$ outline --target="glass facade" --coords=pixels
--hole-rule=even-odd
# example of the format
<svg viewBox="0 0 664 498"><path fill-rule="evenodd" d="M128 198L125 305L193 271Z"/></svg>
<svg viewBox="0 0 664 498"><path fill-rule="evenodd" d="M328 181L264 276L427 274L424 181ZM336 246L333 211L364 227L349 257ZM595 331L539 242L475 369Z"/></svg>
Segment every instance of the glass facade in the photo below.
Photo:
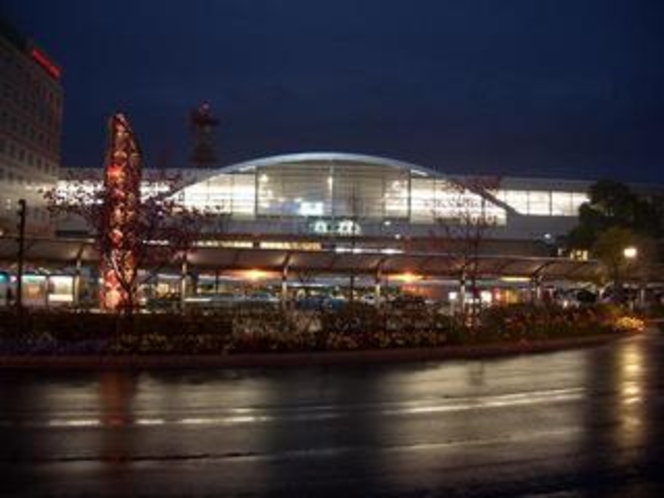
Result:
<svg viewBox="0 0 664 498"><path fill-rule="evenodd" d="M200 210L222 214L230 214L237 217L254 217L256 202L256 189L255 174L220 174L185 188L182 192L183 200L186 205Z"/></svg>
<svg viewBox="0 0 664 498"><path fill-rule="evenodd" d="M411 180L411 189L410 193L411 205L411 223L434 223L438 221L450 221L471 222L483 218L493 223L504 224L506 219L506 210L482 196L447 180L439 179L418 177Z"/></svg>
<svg viewBox="0 0 664 498"><path fill-rule="evenodd" d="M455 179L405 163L375 157L331 153L299 154L263 159L215 171L189 170L189 184L178 192L179 198L186 206L240 220L304 220L316 232L356 230L346 226L369 223L431 225L443 222L475 222L481 219L495 225L506 225L509 210L525 216L550 217L576 217L581 204L589 200L584 185L570 181L555 182L518 180L516 184L507 180L483 192L482 187L466 188L459 183L473 179ZM67 181L60 181L59 188L64 197L73 187ZM156 182L143 184L142 192L146 194L160 185ZM95 189L91 182L84 188Z"/></svg>
<svg viewBox="0 0 664 498"><path fill-rule="evenodd" d="M528 189L508 189L506 190L499 190L494 193L495 197L509 206L519 214L535 216L557 216L572 217L577 216L579 207L585 202L589 200L588 195L584 192L560 191Z"/></svg>
<svg viewBox="0 0 664 498"><path fill-rule="evenodd" d="M408 172L394 168L355 164L285 164L278 167L265 167L256 169L257 187L257 215L264 217L288 217L359 218L368 219L401 218L406 219L408 215Z"/></svg>
<svg viewBox="0 0 664 498"><path fill-rule="evenodd" d="M364 163L357 161L313 161L287 162L266 166L257 166L237 172L224 172L182 190L184 203L189 206L214 212L229 213L234 217L247 218L277 218L340 219L372 221L393 220L429 224L442 220L469 220L484 217L503 225L506 218L505 209L489 199L445 179L413 173L411 169L387 164Z"/></svg>

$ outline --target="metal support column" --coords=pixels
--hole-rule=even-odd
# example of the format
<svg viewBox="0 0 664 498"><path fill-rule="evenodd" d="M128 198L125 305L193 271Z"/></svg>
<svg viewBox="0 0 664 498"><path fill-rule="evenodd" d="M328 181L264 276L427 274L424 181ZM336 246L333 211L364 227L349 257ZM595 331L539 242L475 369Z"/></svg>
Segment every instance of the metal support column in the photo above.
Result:
<svg viewBox="0 0 664 498"><path fill-rule="evenodd" d="M530 280L530 299L531 303L536 304L541 302L542 298L542 277L539 275L534 275Z"/></svg>
<svg viewBox="0 0 664 498"><path fill-rule="evenodd" d="M180 286L180 306L182 311L184 311L185 307L186 292L187 286L188 262L186 252L183 256L181 265Z"/></svg>
<svg viewBox="0 0 664 498"><path fill-rule="evenodd" d="M80 250L75 263L75 272L73 281L72 298L74 307L78 308L80 304L80 298L81 276L81 257Z"/></svg>
<svg viewBox="0 0 664 498"><path fill-rule="evenodd" d="M385 264L388 260L390 256L383 256L375 266L375 278L374 295L375 307L379 308L382 302L383 276L383 268ZM385 274L385 287L388 287L387 276Z"/></svg>
<svg viewBox="0 0 664 498"><path fill-rule="evenodd" d="M465 295L466 293L466 274L464 270L460 275L459 280L459 294L458 298L459 306L459 310L462 314L465 313L466 303Z"/></svg>
<svg viewBox="0 0 664 498"><path fill-rule="evenodd" d="M283 270L282 268L281 283L280 297L282 308L286 308L288 304L288 266L284 266Z"/></svg>
<svg viewBox="0 0 664 498"><path fill-rule="evenodd" d="M381 304L382 294L382 272L380 267L376 270L375 279L374 296L375 308L379 308Z"/></svg>
<svg viewBox="0 0 664 498"><path fill-rule="evenodd" d="M640 280L638 290L637 301L637 305L639 310L643 310L646 308L647 296L647 282L644 280Z"/></svg>
<svg viewBox="0 0 664 498"><path fill-rule="evenodd" d="M281 305L283 309L286 309L288 305L288 274L291 257L291 253L288 253L286 256L282 265L281 279L280 300Z"/></svg>

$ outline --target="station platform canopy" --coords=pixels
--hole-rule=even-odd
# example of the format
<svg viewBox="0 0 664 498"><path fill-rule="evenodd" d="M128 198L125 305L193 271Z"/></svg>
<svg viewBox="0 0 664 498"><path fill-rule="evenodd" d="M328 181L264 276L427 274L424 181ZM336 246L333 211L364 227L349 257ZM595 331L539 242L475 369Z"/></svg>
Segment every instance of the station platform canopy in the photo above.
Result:
<svg viewBox="0 0 664 498"><path fill-rule="evenodd" d="M363 274L370 275L411 274L425 276L458 277L467 267L469 259L457 254L429 252L389 253L374 251L303 250L213 247L197 247L189 251L186 260L190 270L201 271L263 270L268 271L308 272L314 274ZM596 279L600 271L600 264L595 260L582 261L565 258L527 257L503 255L480 255L472 262L477 265L477 270L472 272L478 277L492 278L507 277L536 278L547 280L587 281ZM89 266L97 264L99 257L92 240L67 239L27 238L25 244L25 261L32 267L59 268L77 265ZM0 237L0 261L5 268L12 268L16 265L18 246L17 239L13 237ZM643 268L636 264L637 271L633 271L625 277L632 279L646 279L650 281L664 281L664 266ZM182 260L171 262L170 268L179 273Z"/></svg>

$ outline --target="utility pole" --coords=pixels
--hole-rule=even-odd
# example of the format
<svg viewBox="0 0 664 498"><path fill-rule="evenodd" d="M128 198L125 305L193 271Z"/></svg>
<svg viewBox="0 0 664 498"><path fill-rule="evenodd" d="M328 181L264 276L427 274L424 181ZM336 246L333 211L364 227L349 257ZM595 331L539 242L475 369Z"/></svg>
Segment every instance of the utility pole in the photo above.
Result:
<svg viewBox="0 0 664 498"><path fill-rule="evenodd" d="M19 199L18 202L18 248L17 261L18 265L17 269L16 292L15 305L16 303L18 332L22 333L22 319L23 309L22 288L22 284L24 265L25 228L27 204L25 199Z"/></svg>

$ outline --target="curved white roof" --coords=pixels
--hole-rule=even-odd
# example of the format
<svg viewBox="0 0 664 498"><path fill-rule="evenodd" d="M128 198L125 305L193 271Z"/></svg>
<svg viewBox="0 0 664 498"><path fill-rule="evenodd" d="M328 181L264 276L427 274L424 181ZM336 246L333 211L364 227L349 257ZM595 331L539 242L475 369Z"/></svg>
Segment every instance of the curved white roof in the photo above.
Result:
<svg viewBox="0 0 664 498"><path fill-rule="evenodd" d="M182 188L206 181L219 175L232 174L247 172L252 172L259 168L279 167L286 164L309 163L327 163L331 165L335 163L360 163L364 165L374 165L378 167L387 167L409 172L419 177L444 180L471 190L506 210L514 212L512 208L496 198L489 192L460 182L458 177L451 177L430 168L407 162L390 158L363 154L325 151L307 152L283 154L245 161L213 170L186 183Z"/></svg>
<svg viewBox="0 0 664 498"><path fill-rule="evenodd" d="M304 152L278 155L255 159L223 167L210 172L208 178L220 174L236 173L266 167L277 167L284 164L315 162L343 163L354 162L371 165L392 167L396 169L409 170L416 174L424 177L445 178L441 173L426 167L402 161L384 157L360 154L335 152Z"/></svg>

